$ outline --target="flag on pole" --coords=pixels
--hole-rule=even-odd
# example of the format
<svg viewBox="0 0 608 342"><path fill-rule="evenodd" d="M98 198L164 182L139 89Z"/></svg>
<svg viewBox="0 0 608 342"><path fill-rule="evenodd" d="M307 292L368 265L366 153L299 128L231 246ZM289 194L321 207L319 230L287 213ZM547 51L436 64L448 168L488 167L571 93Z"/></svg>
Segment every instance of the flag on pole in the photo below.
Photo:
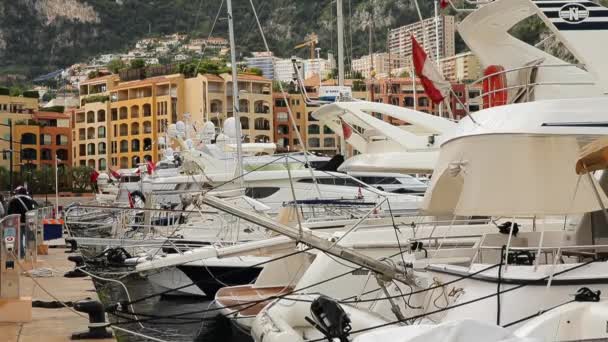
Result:
<svg viewBox="0 0 608 342"><path fill-rule="evenodd" d="M340 119L342 127L343 132L343 136L345 140L348 140L352 135L352 128L345 122L341 119Z"/></svg>
<svg viewBox="0 0 608 342"><path fill-rule="evenodd" d="M154 172L156 167L152 161L150 160L149 159L146 163L148 175L149 173L150 175Z"/></svg>
<svg viewBox="0 0 608 342"><path fill-rule="evenodd" d="M450 0L440 0L440 7L441 9L445 9L450 4Z"/></svg>
<svg viewBox="0 0 608 342"><path fill-rule="evenodd" d="M135 207L135 203L134 202L133 197L130 192L127 192L128 197L128 201L130 208L134 208Z"/></svg>
<svg viewBox="0 0 608 342"><path fill-rule="evenodd" d="M110 168L110 172L111 176L117 180L120 180L121 176L119 173L114 170Z"/></svg>
<svg viewBox="0 0 608 342"><path fill-rule="evenodd" d="M424 50L412 34L412 57L416 75L420 80L424 89L427 94L435 104L440 103L449 93L451 86L449 82L444 79L436 68L432 60L430 60Z"/></svg>

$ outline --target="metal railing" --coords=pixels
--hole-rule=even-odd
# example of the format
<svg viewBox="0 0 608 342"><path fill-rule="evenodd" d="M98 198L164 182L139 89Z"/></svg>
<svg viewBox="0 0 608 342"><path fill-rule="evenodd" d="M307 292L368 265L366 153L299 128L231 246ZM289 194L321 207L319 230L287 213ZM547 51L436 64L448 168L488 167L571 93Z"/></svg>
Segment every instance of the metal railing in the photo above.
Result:
<svg viewBox="0 0 608 342"><path fill-rule="evenodd" d="M483 99L500 92L509 91L520 89L524 89L524 92L515 94L512 98L507 98L507 104L512 103L523 95L525 95L525 102L530 101L530 95L534 88L538 86L571 86L594 85L594 82L529 82L529 78L527 78L525 83L513 85L508 85L508 80L505 87L489 90L491 91L482 92L478 95L472 98L467 98L466 106L474 104L483 106ZM578 68L583 69L586 65L578 63L579 64L548 64L530 65L508 69L486 75L467 85L467 93L473 88L483 82L497 76L504 75L507 80L506 76L512 73L527 70L533 71L543 68Z"/></svg>

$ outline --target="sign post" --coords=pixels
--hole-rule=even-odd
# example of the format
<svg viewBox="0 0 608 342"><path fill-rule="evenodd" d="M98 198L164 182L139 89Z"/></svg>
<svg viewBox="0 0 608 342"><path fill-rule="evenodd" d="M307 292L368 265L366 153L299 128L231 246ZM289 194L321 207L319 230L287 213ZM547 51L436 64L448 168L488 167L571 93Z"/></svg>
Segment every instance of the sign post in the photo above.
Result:
<svg viewBox="0 0 608 342"><path fill-rule="evenodd" d="M20 281L19 276L21 271L19 267L20 263L19 257L22 246L20 239L20 214L8 215L0 221L0 322L27 322L31 321L32 314L31 301L31 297L21 297L20 292Z"/></svg>

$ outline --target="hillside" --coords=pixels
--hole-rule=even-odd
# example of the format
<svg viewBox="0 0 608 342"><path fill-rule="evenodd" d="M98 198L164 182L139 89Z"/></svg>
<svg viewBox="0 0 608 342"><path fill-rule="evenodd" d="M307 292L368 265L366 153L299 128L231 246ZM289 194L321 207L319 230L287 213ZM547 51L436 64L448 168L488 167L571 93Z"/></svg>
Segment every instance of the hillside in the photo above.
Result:
<svg viewBox="0 0 608 342"><path fill-rule="evenodd" d="M221 1L194 0L12 0L0 2L0 65L0 75L17 74L32 76L58 69L89 58L98 54L124 51L140 38L178 32L207 37ZM324 50L336 50L335 27L335 9L330 0L254 0L272 50L280 56L287 57L295 53L293 46L302 41L307 33L316 32L320 38L320 47ZM370 18L370 8L374 8L375 47L381 48L385 47L388 28L416 21L417 17L413 2L398 0L344 0L346 32L346 56L352 55L356 57L366 53L368 46L367 26ZM248 0L233 0L237 46L240 55L264 49ZM224 5L220 19L214 30L214 35L227 37L227 24ZM431 1L420 1L425 13L430 13L432 5ZM299 51L303 57L307 51Z"/></svg>

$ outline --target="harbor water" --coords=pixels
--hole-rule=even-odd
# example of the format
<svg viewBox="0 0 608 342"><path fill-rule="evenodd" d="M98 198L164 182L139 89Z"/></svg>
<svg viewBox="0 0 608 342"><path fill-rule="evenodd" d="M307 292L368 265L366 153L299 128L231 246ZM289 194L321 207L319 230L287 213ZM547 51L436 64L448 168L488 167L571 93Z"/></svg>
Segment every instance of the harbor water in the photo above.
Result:
<svg viewBox="0 0 608 342"><path fill-rule="evenodd" d="M151 298L133 305L133 310L141 315L140 320L145 321L141 325L109 314L110 321L123 328L145 335L166 341L179 342L203 341L207 342L222 341L247 342L251 341L250 337L233 326L228 319L220 315L218 311L202 312L214 307L213 302L206 298L190 296L163 295ZM127 300L124 288L119 284L114 282L96 281L95 284L101 300L106 307ZM155 287L146 280L136 275L131 275L120 280L128 289L132 300L162 292L162 290ZM149 341L148 339L115 330L116 338L121 342L138 342ZM184 313L190 314L164 319L151 318L145 315L151 315L167 317Z"/></svg>

